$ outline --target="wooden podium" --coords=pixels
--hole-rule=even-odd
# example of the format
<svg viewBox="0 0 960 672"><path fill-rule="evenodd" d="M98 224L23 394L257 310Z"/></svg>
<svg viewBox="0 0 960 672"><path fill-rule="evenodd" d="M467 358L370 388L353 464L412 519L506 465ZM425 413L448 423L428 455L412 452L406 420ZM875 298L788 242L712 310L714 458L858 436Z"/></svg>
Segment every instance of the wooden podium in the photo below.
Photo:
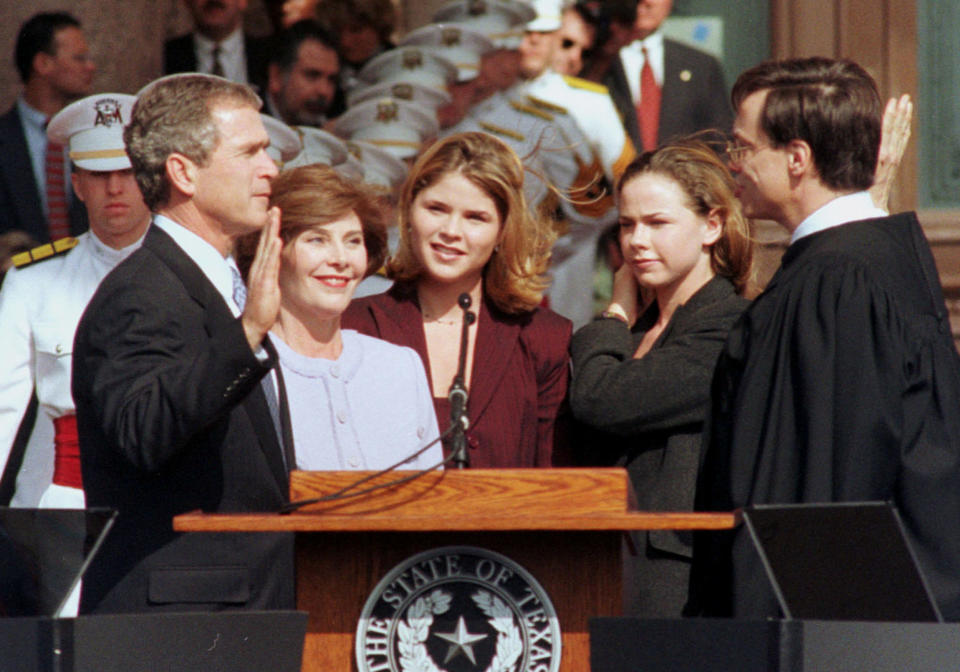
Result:
<svg viewBox="0 0 960 672"><path fill-rule="evenodd" d="M304 671L356 670L354 636L364 603L380 580L396 565L418 553L441 546L462 545L481 547L506 556L529 571L546 591L555 607L562 631L561 672L584 672L590 667L588 618L621 614L621 547L625 531L660 529L728 529L738 524L735 513L644 513L634 511L632 490L625 470L617 468L596 469L478 469L435 471L410 481L356 497L308 506L291 514L218 514L188 513L174 518L175 530L187 532L291 531L297 533L297 607L310 613L302 663ZM367 472L291 472L291 500L307 499L335 492L369 473ZM393 472L361 487L394 480L412 472Z"/></svg>

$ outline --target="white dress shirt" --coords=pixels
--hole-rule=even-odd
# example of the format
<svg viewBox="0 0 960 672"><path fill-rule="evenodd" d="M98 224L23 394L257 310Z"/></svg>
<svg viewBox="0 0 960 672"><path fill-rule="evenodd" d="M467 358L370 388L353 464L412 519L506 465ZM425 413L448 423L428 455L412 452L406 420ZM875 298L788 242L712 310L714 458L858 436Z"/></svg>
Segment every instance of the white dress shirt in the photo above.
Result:
<svg viewBox="0 0 960 672"><path fill-rule="evenodd" d="M220 61L223 68L225 78L238 83L249 84L247 74L247 67L243 29L238 27L232 34L219 43L220 49ZM197 71L209 74L213 72L213 49L219 44L197 32L193 32L193 40L197 63Z"/></svg>
<svg viewBox="0 0 960 672"><path fill-rule="evenodd" d="M842 225L849 222L888 216L887 212L875 206L869 193L862 191L836 198L830 201L808 216L794 231L791 237L790 244L806 236L834 227Z"/></svg>
<svg viewBox="0 0 960 672"><path fill-rule="evenodd" d="M636 40L622 48L619 53L634 104L639 104L641 96L640 91L640 83L641 73L644 63L643 49L646 48L655 80L662 89L664 78L664 44L662 32L657 31L643 40Z"/></svg>

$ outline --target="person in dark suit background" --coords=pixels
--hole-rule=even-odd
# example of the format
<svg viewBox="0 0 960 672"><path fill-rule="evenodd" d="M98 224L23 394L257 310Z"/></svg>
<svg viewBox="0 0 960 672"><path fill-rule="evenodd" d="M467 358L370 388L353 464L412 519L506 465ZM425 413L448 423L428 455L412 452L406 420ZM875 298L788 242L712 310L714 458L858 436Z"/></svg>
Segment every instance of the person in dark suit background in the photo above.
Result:
<svg viewBox="0 0 960 672"><path fill-rule="evenodd" d="M265 151L269 141L258 112L261 101L248 87L207 75L187 74L158 81L141 93L124 136L138 185L155 216L142 247L105 278L82 317L75 339L73 393L76 404L82 473L88 505L118 509L118 520L85 578L80 611L105 613L134 611L293 608L293 538L284 534L175 534L171 518L185 511L275 511L288 500L287 459L271 371L277 359L263 339L279 312L279 210L268 208L271 181L278 169ZM237 237L259 229L264 230L248 276L248 294L230 254Z"/></svg>
<svg viewBox="0 0 960 672"><path fill-rule="evenodd" d="M84 34L77 19L66 12L37 13L21 26L15 46L15 61L24 89L14 106L0 118L0 232L23 231L39 243L71 235L79 235L87 229L86 213L82 203L72 195L69 185L69 165L65 157L51 165L62 181L63 190L49 200L47 192L47 161L48 143L45 127L50 118L71 102L90 93L95 69ZM50 228L50 200L54 200L54 228Z"/></svg>
<svg viewBox="0 0 960 672"><path fill-rule="evenodd" d="M250 85L262 94L267 80L267 63L269 52L269 40L246 35L243 31L243 20L248 0L183 0L195 22L195 31L167 40L164 45L164 73L199 72L221 76L236 82Z"/></svg>
<svg viewBox="0 0 960 672"><path fill-rule="evenodd" d="M333 38L314 20L304 19L277 33L273 39L274 46L270 54L268 70L268 87L265 99L265 112L291 126L323 126L330 118L331 105L336 98L341 97L339 87L340 64Z"/></svg>
<svg viewBox="0 0 960 672"><path fill-rule="evenodd" d="M669 139L707 129L717 129L725 133L733 122L721 66L715 58L701 51L664 37L659 30L672 8L672 0L640 0L637 4L634 26L634 40L619 51L619 58L613 59L605 81L630 137L639 151L649 151ZM655 86L647 101L651 111L647 111L641 93L645 65L648 60ZM644 127L648 122L650 127L645 137ZM658 95L660 104L654 104Z"/></svg>

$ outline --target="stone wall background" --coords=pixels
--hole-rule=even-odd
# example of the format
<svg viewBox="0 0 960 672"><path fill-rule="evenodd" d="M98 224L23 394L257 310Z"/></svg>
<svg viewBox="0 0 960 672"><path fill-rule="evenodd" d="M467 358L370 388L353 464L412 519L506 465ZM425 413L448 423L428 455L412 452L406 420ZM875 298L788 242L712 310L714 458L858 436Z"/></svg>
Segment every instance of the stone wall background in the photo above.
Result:
<svg viewBox="0 0 960 672"><path fill-rule="evenodd" d="M35 0L20 2L13 0L0 0L0 111L4 111L13 103L20 91L20 82L13 61L14 44L20 25L33 14L42 11L69 11L81 21L98 69L94 83L94 91L111 91L134 94L144 85L161 74L163 41L192 29L191 19L181 0ZM247 15L247 30L255 35L269 32L269 26L261 0L251 0Z"/></svg>

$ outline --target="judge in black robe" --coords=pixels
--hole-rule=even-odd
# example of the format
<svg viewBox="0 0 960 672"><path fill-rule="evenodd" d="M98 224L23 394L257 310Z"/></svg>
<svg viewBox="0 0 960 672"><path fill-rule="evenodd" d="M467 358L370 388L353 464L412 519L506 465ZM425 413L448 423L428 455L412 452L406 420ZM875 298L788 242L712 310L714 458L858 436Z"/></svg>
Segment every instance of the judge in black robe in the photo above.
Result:
<svg viewBox="0 0 960 672"><path fill-rule="evenodd" d="M890 217L852 222L799 239L788 248L777 274L732 330L714 378L712 420L695 503L700 510L728 510L752 504L887 500L897 505L909 539L945 619L960 619L960 364L931 252L913 213ZM777 604L745 528L730 532L697 534L689 613L756 618L778 615Z"/></svg>

